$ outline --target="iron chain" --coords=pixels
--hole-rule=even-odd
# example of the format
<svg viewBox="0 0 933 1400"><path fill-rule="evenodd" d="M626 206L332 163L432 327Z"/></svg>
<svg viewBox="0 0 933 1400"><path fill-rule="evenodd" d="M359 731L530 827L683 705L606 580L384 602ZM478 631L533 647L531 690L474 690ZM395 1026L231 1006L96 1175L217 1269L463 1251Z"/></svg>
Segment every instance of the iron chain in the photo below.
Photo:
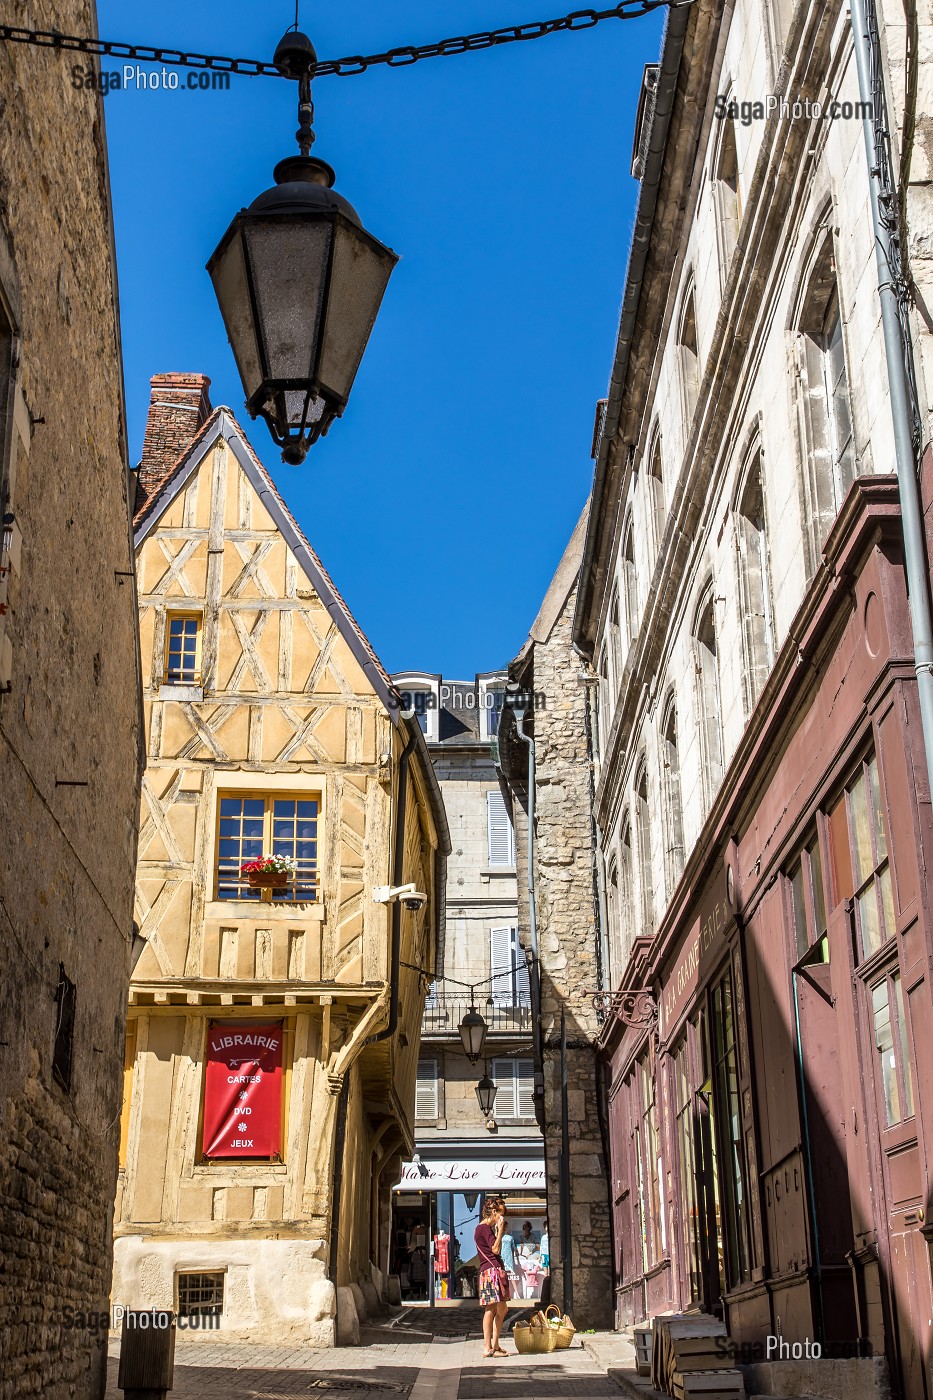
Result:
<svg viewBox="0 0 933 1400"><path fill-rule="evenodd" d="M401 46L378 54L350 56L334 60L322 60L316 64L313 77L358 75L375 66L404 67L425 59L480 51L511 43L533 40L562 32L574 32L590 29L609 19L625 20L640 17L660 8L680 8L694 0L622 0L614 6L603 10L585 9L554 19L530 22L446 39L418 46ZM0 25L0 41L24 44L103 57L253 76L282 77L272 62L254 59L235 58L66 35L53 30L37 31L9 25Z"/></svg>

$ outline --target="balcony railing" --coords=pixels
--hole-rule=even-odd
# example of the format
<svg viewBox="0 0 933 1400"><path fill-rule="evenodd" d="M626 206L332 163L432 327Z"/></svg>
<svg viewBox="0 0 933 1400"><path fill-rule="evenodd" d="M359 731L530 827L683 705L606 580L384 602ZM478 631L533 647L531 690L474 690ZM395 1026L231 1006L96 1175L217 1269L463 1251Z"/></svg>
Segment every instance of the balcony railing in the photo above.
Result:
<svg viewBox="0 0 933 1400"><path fill-rule="evenodd" d="M490 1034L503 1034L530 1033L532 1022L530 999L521 995L507 1001L499 998L488 1000L488 994L481 993L476 996L473 1004L486 1022ZM422 1025L422 1035L457 1035L460 1023L471 1005L469 997L449 997L439 995L427 1000Z"/></svg>

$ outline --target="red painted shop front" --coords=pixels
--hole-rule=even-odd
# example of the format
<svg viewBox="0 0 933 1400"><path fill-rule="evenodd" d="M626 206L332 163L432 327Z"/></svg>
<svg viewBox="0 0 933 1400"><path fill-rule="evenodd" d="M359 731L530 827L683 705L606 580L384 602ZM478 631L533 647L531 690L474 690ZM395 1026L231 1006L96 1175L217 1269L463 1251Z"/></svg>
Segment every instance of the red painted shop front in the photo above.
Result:
<svg viewBox="0 0 933 1400"><path fill-rule="evenodd" d="M623 986L650 996L621 998L601 1041L610 1066L610 1124L619 1324L673 1308L698 1308L722 1316L747 1359L763 1358L767 1336L820 1344L824 1354L885 1356L896 1392L909 1400L930 1400L931 1196L927 1142L933 1140L933 1026L929 882L922 875L933 863L929 797L911 660L909 619L899 556L896 493L889 477L857 482L826 545L825 560L794 623L657 938L636 947Z"/></svg>

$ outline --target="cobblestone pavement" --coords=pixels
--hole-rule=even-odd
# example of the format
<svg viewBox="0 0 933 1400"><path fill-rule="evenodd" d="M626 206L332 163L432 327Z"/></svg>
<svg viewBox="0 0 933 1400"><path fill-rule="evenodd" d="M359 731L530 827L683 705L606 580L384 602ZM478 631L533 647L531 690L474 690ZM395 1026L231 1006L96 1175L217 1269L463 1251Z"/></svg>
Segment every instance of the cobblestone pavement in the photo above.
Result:
<svg viewBox="0 0 933 1400"><path fill-rule="evenodd" d="M539 1357L518 1356L510 1339L506 1343L508 1357L484 1361L474 1316L440 1318L439 1311L433 1320L441 1333L432 1339L421 1332L417 1341L390 1328L366 1330L367 1345L351 1349L318 1350L194 1340L179 1335L176 1347L175 1385L169 1400L291 1400L297 1396L337 1400L618 1400L621 1391L577 1341L571 1349ZM118 1342L112 1343L107 1400L123 1400L116 1385ZM410 1313L399 1320L412 1327Z"/></svg>

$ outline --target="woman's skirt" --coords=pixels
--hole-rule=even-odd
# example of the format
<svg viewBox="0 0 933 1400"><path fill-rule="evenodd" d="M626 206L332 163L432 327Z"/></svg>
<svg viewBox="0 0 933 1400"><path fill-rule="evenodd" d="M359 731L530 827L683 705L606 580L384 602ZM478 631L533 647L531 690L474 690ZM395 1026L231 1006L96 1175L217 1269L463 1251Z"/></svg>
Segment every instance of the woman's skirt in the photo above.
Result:
<svg viewBox="0 0 933 1400"><path fill-rule="evenodd" d="M503 1266L497 1267L485 1267L480 1270L478 1292L481 1305L486 1306L509 1300L510 1294L510 1285Z"/></svg>

